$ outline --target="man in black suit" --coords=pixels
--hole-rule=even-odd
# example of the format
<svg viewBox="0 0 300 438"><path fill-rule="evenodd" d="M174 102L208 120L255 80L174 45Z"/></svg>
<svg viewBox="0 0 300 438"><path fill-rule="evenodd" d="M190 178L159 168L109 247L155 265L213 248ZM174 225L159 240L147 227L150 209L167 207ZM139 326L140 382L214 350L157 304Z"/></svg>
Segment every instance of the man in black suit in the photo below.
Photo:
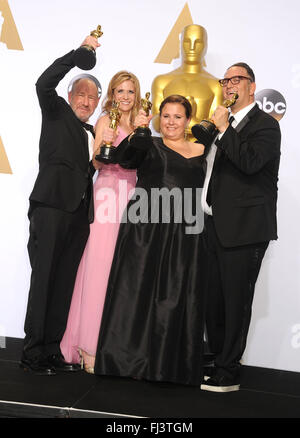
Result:
<svg viewBox="0 0 300 438"><path fill-rule="evenodd" d="M208 342L211 350L215 355L215 366L212 377L201 384L201 389L220 392L238 390L240 386L240 360L245 349L247 336L250 323L253 295L262 260L270 240L277 239L276 211L278 171L279 167L281 134L278 122L269 115L260 110L255 102L255 78L252 70L246 63L238 63L227 69L224 79L220 80L225 99L231 99L234 93L238 93L238 100L229 110L219 105L212 118L220 133L212 145L207 157L207 171L202 196L202 204L205 214L205 223L204 234L207 247L210 268L207 299L207 312L206 325ZM234 116L233 122L229 116Z"/></svg>
<svg viewBox="0 0 300 438"><path fill-rule="evenodd" d="M100 84L93 76L85 77L74 82L68 96L69 104L62 98L58 96L55 89L64 76L75 66L73 59L73 51L56 60L39 78L36 85L37 93L42 113L42 127L40 140L39 171L30 199L29 217L30 221L30 233L28 249L32 271L25 324L24 347L20 366L37 374L52 375L58 370L67 371L76 371L79 367L65 362L59 347L65 328L78 266L89 234L89 223L93 221L93 209L91 152L89 152L88 131L92 127L86 123L98 105ZM96 38L89 35L81 45L89 45L96 49L99 45Z"/></svg>

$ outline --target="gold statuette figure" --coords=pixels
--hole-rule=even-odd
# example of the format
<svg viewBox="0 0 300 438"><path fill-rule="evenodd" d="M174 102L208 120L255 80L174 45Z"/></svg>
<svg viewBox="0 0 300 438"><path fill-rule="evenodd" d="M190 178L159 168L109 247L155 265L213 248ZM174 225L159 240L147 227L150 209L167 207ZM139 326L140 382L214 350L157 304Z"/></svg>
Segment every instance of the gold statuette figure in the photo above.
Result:
<svg viewBox="0 0 300 438"><path fill-rule="evenodd" d="M151 108L152 108L152 104L149 99L150 97L150 92L148 92L145 94L145 98L142 98L141 101L141 107L145 112L147 117L149 116ZM136 135L139 131L141 136L142 135L144 136L149 134L150 136L151 134L151 132L147 125L145 125L138 127L135 131Z"/></svg>
<svg viewBox="0 0 300 438"><path fill-rule="evenodd" d="M215 139L219 132L212 119L203 119L200 124L197 124L192 127L192 132L195 138L202 144L206 147L210 146ZM238 98L238 94L236 92L231 99L226 99L221 105L228 108L234 104Z"/></svg>
<svg viewBox="0 0 300 438"><path fill-rule="evenodd" d="M149 100L150 96L150 92L147 92L145 95L145 99L142 98L141 101L141 106L142 108L145 112L147 117L149 116L151 108L152 108L152 104Z"/></svg>
<svg viewBox="0 0 300 438"><path fill-rule="evenodd" d="M112 108L109 113L110 123L109 127L116 131L117 128L121 117L121 113L119 110L119 102L115 102L115 100L112 105Z"/></svg>
<svg viewBox="0 0 300 438"><path fill-rule="evenodd" d="M100 152L99 154L95 156L95 159L101 162L103 162L107 164L115 162L114 161L114 152L116 148L112 146L112 142L108 142L100 147ZM121 117L121 113L119 110L119 102L113 102L112 107L109 113L110 122L109 127L116 131Z"/></svg>
<svg viewBox="0 0 300 438"><path fill-rule="evenodd" d="M85 70L89 70L93 68L96 64L96 53L93 47L89 45L82 45L74 52L73 57L73 58L75 65L81 69ZM92 36L96 38L100 38L103 34L102 30L101 32L101 27L102 26L98 25L96 30L94 30L89 34Z"/></svg>
<svg viewBox="0 0 300 438"><path fill-rule="evenodd" d="M133 145L138 148L145 146L147 144L151 143L151 138L152 134L150 128L146 125L141 125L143 126L138 126L133 133L129 138L130 144ZM150 97L150 92L146 92L145 96L146 97L141 99L141 109L143 109L147 117L149 116L151 108L152 108L152 104L149 99Z"/></svg>
<svg viewBox="0 0 300 438"><path fill-rule="evenodd" d="M103 32L101 30L101 25L98 25L96 30L94 30L89 34L92 36L98 39L99 38L103 35Z"/></svg>
<svg viewBox="0 0 300 438"><path fill-rule="evenodd" d="M157 76L152 83L152 96L153 106L152 110L153 118L153 127L158 133L159 129L159 107L161 102L168 96L174 94L178 94L187 98L190 102L192 106L192 116L191 121L187 129L187 138L192 140L191 127L205 118L211 117L216 107L220 105L222 101L222 91L217 79L204 69L205 63L204 59L207 49L207 34L205 29L201 25L193 24L185 27L181 35L181 66L171 72Z"/></svg>

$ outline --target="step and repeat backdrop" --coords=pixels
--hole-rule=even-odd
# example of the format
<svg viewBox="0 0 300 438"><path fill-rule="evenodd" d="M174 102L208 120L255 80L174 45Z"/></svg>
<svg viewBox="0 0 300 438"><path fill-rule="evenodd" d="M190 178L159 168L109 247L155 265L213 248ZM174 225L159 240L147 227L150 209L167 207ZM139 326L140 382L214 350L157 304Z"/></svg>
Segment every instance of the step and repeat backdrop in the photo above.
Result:
<svg viewBox="0 0 300 438"><path fill-rule="evenodd" d="M257 90L256 99L261 108L278 119L282 132L282 153L279 180L278 221L279 240L271 243L265 257L257 284L253 308L253 314L247 347L243 360L243 364L300 372L300 174L300 146L298 129L300 92L300 52L297 48L300 37L299 15L300 7L298 0L253 0L246 5L243 0L231 0L229 4L221 0L209 2L202 0L116 0L109 2L102 0L55 0L39 2L35 0L0 0L0 184L1 202L0 225L0 347L4 349L6 337L24 337L23 327L31 272L27 252L28 228L28 199L38 171L38 147L41 122L41 115L35 91L35 83L40 74L57 58L80 46L85 37L100 24L103 32L97 54L97 64L91 72L100 80L104 94L110 79L116 72L125 69L134 72L140 80L143 95L150 90L155 77L172 71L181 65L180 35L185 25L198 24L207 29L208 45L205 58L206 70L218 78L223 77L226 68L235 62L244 61L251 65L256 74ZM70 80L81 71L75 67L58 86L58 91L64 98ZM94 123L100 114L100 105L93 118Z"/></svg>

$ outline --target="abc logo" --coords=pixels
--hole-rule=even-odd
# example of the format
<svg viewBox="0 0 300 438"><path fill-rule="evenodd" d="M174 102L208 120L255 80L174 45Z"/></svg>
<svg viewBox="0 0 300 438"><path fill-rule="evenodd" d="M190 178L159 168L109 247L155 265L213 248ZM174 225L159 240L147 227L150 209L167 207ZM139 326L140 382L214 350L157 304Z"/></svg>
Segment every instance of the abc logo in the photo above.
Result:
<svg viewBox="0 0 300 438"><path fill-rule="evenodd" d="M275 90L271 89L265 89L256 94L255 99L260 109L274 117L278 121L283 117L286 111L286 103L285 99L282 94Z"/></svg>

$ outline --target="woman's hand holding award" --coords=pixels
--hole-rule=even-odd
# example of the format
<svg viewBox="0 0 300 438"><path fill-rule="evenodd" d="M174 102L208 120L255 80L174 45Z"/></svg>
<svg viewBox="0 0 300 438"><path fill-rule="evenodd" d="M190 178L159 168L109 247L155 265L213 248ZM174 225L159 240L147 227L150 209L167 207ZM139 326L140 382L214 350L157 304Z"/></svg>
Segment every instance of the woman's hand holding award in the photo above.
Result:
<svg viewBox="0 0 300 438"><path fill-rule="evenodd" d="M134 147L141 148L145 147L145 144L149 144L149 142L153 141L151 140L152 136L152 133L150 129L147 124L139 126L138 126L129 138L129 140L130 144L134 146ZM149 99L150 95L150 92L147 92L144 99L141 99L141 109L145 112L145 116L149 118L151 107L152 109L152 104Z"/></svg>

